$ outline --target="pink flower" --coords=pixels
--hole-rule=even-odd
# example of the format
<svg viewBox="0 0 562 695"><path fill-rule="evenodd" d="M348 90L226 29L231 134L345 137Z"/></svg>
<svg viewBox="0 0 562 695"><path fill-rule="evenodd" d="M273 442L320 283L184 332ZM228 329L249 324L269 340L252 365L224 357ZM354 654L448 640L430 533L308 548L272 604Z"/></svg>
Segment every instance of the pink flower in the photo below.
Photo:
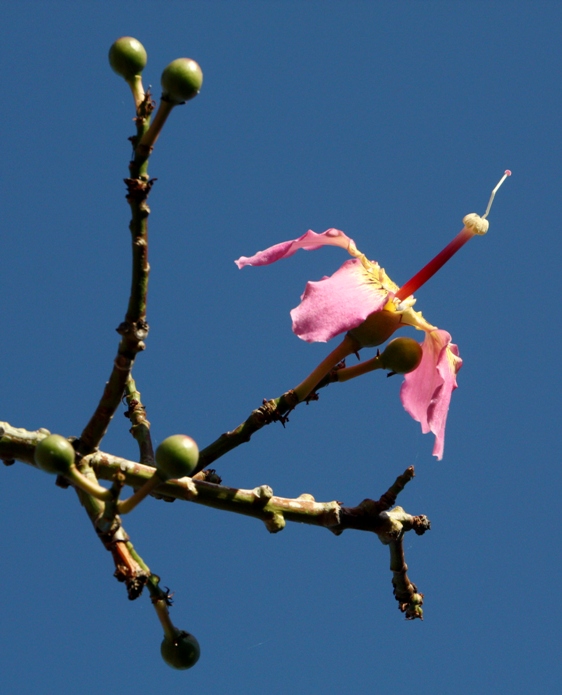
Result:
<svg viewBox="0 0 562 695"><path fill-rule="evenodd" d="M462 365L457 346L451 343L451 336L447 331L437 329L426 334L422 347L422 361L415 370L407 374L401 388L400 397L405 410L417 421L421 423L423 433L433 432L436 437L433 452L439 461L443 457L445 426L452 393L457 387L456 374Z"/></svg>
<svg viewBox="0 0 562 695"><path fill-rule="evenodd" d="M298 249L315 250L326 245L340 246L354 258L345 262L337 272L316 282L308 282L298 307L292 310L293 330L300 338L309 342L324 342L343 332L347 332L343 342L300 384L292 391L303 401L336 363L361 347L382 345L399 327L407 325L426 332L421 348L421 361L415 369L406 374L400 393L402 403L407 412L421 424L423 433L433 432L435 436L434 454L440 461L443 454L446 421L452 393L457 387L456 374L462 365L457 346L452 343L450 334L428 323L421 313L413 310L415 292L429 279L473 236L486 234L489 226L488 217L496 192L512 171L507 170L492 191L484 216L469 213L463 220L464 227L450 243L406 283L400 289L376 262L370 261L357 248L354 241L340 230L330 229L321 234L310 231L297 239L277 244L248 258L243 256L235 262L239 268L249 265L266 265L293 255ZM378 357L361 364L339 370L340 380L350 379L382 365Z"/></svg>
<svg viewBox="0 0 562 695"><path fill-rule="evenodd" d="M360 325L372 313L382 310L388 302L389 293L397 291L398 287L375 262L367 261L366 257L358 251L353 240L340 230L330 229L320 235L310 230L298 239L277 244L248 258L243 256L235 262L240 269L247 265L255 266L266 265L291 256L299 249L316 250L325 245L339 246L347 250L355 259L344 263L340 269L330 277L325 277L317 282L308 282L301 298L301 304L290 312L293 322L293 330L300 338L309 342L326 342L337 335Z"/></svg>
<svg viewBox="0 0 562 695"><path fill-rule="evenodd" d="M406 375L400 394L403 406L414 419L420 422L424 433L433 432L435 436L434 454L440 461L443 455L445 427L452 391L457 388L456 375L462 364L456 345L452 344L450 334L428 323L419 312L413 310L414 296L402 296L399 288L376 262L370 261L357 248L353 240L340 230L330 229L321 234L309 231L299 238L275 245L250 257L241 257L236 261L237 267L266 265L291 256L299 249L316 250L326 245L338 246L347 250L354 259L346 261L333 275L314 282L308 282L298 307L292 310L293 330L301 339L310 342L325 342L343 332L348 332L362 347L378 345L385 341L401 326L411 326L426 333L422 345L422 360L417 368ZM467 238L474 233L466 226L462 233Z"/></svg>

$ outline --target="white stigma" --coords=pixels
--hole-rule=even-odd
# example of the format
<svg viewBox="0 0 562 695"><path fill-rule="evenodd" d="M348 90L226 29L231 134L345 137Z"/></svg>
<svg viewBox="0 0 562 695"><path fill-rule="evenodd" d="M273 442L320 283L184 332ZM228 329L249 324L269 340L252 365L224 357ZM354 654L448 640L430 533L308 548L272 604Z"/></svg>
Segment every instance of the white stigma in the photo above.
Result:
<svg viewBox="0 0 562 695"><path fill-rule="evenodd" d="M505 170L504 174L498 183L492 191L485 213L482 215L482 219L485 219L488 215L490 211L495 195L497 191L506 179L507 177L511 176L511 170Z"/></svg>

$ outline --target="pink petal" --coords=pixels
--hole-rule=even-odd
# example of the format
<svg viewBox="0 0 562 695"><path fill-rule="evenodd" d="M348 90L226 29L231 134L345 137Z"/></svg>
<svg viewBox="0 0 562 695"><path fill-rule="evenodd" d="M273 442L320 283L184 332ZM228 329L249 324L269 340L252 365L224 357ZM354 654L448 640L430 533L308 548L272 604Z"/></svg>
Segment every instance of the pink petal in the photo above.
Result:
<svg viewBox="0 0 562 695"><path fill-rule="evenodd" d="M289 257L295 254L298 249L311 250L315 250L327 245L338 246L347 250L350 244L354 244L353 240L348 237L345 233L339 230L331 228L320 234L316 233L311 230L307 231L303 236L295 240L291 240L277 244L257 253L251 257L242 256L235 262L239 269L247 265L256 266L267 265L275 262L281 259Z"/></svg>
<svg viewBox="0 0 562 695"><path fill-rule="evenodd" d="M373 312L382 310L387 301L389 292L373 281L358 259L347 260L336 273L317 282L307 283L300 305L291 311L293 322L293 330L300 338L309 342L326 342L338 334L357 327Z"/></svg>
<svg viewBox="0 0 562 695"><path fill-rule="evenodd" d="M457 346L451 343L451 335L443 330L435 330L427 333L422 345L423 353L422 360L417 369L405 376L405 380L401 388L400 396L405 410L417 421L421 423L423 433L433 432L436 438L433 453L438 460L442 460L446 421L452 393L457 387L456 374L462 365Z"/></svg>

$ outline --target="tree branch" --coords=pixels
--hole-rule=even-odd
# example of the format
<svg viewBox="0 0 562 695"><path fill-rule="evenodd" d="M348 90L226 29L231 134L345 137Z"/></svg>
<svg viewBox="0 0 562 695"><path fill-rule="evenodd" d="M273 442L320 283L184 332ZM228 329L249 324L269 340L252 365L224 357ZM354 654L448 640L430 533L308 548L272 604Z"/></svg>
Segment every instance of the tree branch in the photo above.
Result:
<svg viewBox="0 0 562 695"><path fill-rule="evenodd" d="M141 161L134 160L129 164L130 177L124 180L127 187L127 198L131 211L130 229L132 246L132 273L130 295L125 319L116 329L121 338L110 376L97 407L83 431L76 447L79 453L86 456L98 447L120 403L137 354L144 349L149 327L146 320L146 309L149 271L148 254L148 217L150 213L147 199L155 179L150 181L146 172L148 155ZM137 109L137 135L132 138L134 146L140 139L148 127L152 108L149 94Z"/></svg>
<svg viewBox="0 0 562 695"><path fill-rule="evenodd" d="M366 499L354 507L347 507L336 501L317 502L312 495L305 493L294 499L276 496L268 485L263 485L250 490L239 489L187 477L162 483L155 490L156 496L187 501L260 519L271 533L282 531L287 521L325 527L337 536L347 529L375 532L381 542L390 547L394 592L400 609L408 619L421 618L423 597L408 578L402 542L405 533L412 530L419 535L430 529L430 522L424 515L412 516L399 507L391 508L399 494L414 476L414 469L411 465L378 500ZM154 473L154 468L118 457L105 452L97 451L82 459L82 465L89 466L99 479L112 480L121 475L125 483L138 490ZM12 427L7 423L0 422L0 458L9 463L16 459L34 466L34 451L36 444L48 434L47 430L41 429L34 432Z"/></svg>

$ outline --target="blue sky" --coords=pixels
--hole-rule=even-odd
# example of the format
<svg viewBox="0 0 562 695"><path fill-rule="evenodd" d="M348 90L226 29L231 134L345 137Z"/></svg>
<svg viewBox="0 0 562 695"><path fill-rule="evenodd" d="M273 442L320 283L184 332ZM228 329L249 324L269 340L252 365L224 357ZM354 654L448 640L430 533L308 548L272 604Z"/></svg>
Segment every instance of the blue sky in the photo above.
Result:
<svg viewBox="0 0 562 695"><path fill-rule="evenodd" d="M232 260L313 229L342 228L401 285L461 230L464 214L484 211L491 190L507 167L514 173L495 198L488 235L473 240L416 295L427 320L451 332L464 361L452 401L443 462L432 459L433 440L404 412L399 400L400 379L376 373L324 390L318 402L295 410L286 429L272 425L216 465L226 485L249 488L268 483L278 495L295 497L304 492L351 506L379 495L410 464L417 474L399 500L409 513L430 516L432 532L405 541L410 575L425 595L425 621L405 622L392 596L387 550L370 534L348 531L337 538L325 530L291 525L273 537L256 521L187 504L148 501L124 521L138 551L174 594L173 622L198 636L202 658L193 670L175 673L159 659L161 631L147 598L129 602L73 493L55 487L52 478L22 464L1 470L0 519L5 586L0 648L0 687L3 693L97 693L109 683L115 692L166 692L302 694L377 690L396 693L558 693L560 680L558 577L562 569L558 536L560 372L558 365L561 243L559 225L562 6L553 2L140 2L5 3L0 31L3 72L2 323L0 421L77 436L93 411L112 364L129 288L129 211L124 198L133 111L128 87L108 68L107 51L117 36L132 35L144 43L149 59L144 78L158 97L160 73L169 61L184 55L199 61L205 76L201 96L173 113L150 161L150 175L158 179L150 198L151 277L148 318L152 331L134 369L156 442L177 431L192 435L202 447L246 418L252 408L298 384L327 353L331 346L303 343L291 331L290 315L307 281L333 273L346 258L338 248L302 254L267 268L238 270ZM126 420L118 413L102 448L131 459L137 454Z"/></svg>

